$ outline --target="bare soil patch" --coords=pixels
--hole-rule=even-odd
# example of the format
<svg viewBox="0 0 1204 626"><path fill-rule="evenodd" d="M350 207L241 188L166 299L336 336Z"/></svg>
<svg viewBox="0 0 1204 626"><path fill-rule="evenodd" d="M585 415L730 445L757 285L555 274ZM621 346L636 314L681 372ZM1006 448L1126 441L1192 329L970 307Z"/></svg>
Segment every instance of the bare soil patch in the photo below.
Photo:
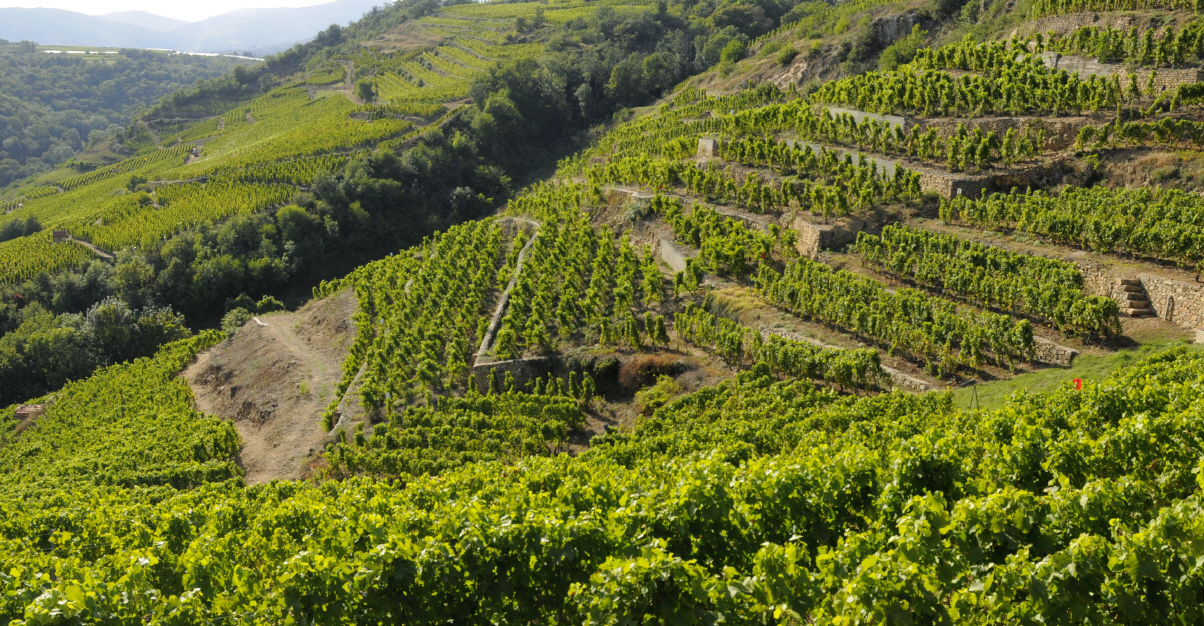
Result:
<svg viewBox="0 0 1204 626"><path fill-rule="evenodd" d="M321 429L320 413L331 400L356 329L350 318L358 305L352 291L348 290L309 304L297 311L266 315L248 323L237 335L199 355L195 363L183 373L193 391L199 409L234 422L243 442L238 461L246 472L246 482L256 484L276 479L302 479L324 448L326 433Z"/></svg>
<svg viewBox="0 0 1204 626"><path fill-rule="evenodd" d="M640 351L603 349L599 351L620 360L619 383L622 389L616 393L596 399L591 409L587 411L587 422L582 429L570 434L568 448L573 454L589 449L589 442L592 437L613 430L631 429L640 418L640 409L633 395L641 389L655 383L656 377L662 374L670 376L681 386L682 394L689 394L734 378L738 370L727 365L722 360L675 340L672 348L646 348Z"/></svg>

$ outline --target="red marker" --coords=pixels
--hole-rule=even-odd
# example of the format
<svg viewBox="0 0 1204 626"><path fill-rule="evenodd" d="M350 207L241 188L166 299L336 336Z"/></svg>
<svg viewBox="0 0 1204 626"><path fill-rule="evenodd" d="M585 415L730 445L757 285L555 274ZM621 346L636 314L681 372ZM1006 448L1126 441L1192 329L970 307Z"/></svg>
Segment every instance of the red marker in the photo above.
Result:
<svg viewBox="0 0 1204 626"><path fill-rule="evenodd" d="M1074 378L1073 381L1076 390L1081 390L1082 388L1082 379L1080 378Z"/></svg>

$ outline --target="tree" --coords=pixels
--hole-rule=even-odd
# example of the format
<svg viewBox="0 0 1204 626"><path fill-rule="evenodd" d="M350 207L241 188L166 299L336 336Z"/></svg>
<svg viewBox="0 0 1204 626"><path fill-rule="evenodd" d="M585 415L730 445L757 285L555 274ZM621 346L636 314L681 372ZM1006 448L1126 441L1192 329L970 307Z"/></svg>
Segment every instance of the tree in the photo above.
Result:
<svg viewBox="0 0 1204 626"><path fill-rule="evenodd" d="M362 79L357 82L357 96L366 103L370 103L376 99L377 93L374 81L366 79Z"/></svg>
<svg viewBox="0 0 1204 626"><path fill-rule="evenodd" d="M285 243L286 252L290 252L294 266L301 267L323 252L323 225L321 221L296 205L290 205L282 208L278 211L276 217L281 236Z"/></svg>

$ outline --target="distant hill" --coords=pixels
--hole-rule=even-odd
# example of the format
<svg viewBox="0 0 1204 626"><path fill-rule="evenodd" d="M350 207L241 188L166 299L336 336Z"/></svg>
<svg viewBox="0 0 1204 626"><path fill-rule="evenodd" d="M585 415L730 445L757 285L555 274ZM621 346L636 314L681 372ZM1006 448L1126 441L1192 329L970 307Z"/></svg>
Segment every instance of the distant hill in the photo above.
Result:
<svg viewBox="0 0 1204 626"><path fill-rule="evenodd" d="M147 30L161 32L170 31L190 24L190 22L168 18L143 11L126 11L112 13L99 16L106 19L143 28Z"/></svg>
<svg viewBox="0 0 1204 626"><path fill-rule="evenodd" d="M164 39L161 35L137 26L107 19L59 9L46 9L6 8L0 10L0 38L12 41L28 40L51 45L67 44L101 46L136 47L162 47Z"/></svg>
<svg viewBox="0 0 1204 626"><path fill-rule="evenodd" d="M192 23L175 20L140 11L134 11L95 16L55 9L33 9L11 8L0 9L0 38L12 41L29 40L48 45L106 46L141 48L167 48L190 52L250 52L260 55L281 51L296 43L310 40L313 36L333 23L344 25L359 18L374 6L389 4L392 0L339 0L325 4L295 9L243 9Z"/></svg>
<svg viewBox="0 0 1204 626"><path fill-rule="evenodd" d="M178 28L168 33L172 39L183 43L165 46L175 48L184 45L192 46L192 51L214 51L249 50L261 55L285 49L295 43L307 41L332 24L346 25L352 21L357 20L373 7L387 3L391 0L338 0L330 3L296 9L245 9L213 17Z"/></svg>

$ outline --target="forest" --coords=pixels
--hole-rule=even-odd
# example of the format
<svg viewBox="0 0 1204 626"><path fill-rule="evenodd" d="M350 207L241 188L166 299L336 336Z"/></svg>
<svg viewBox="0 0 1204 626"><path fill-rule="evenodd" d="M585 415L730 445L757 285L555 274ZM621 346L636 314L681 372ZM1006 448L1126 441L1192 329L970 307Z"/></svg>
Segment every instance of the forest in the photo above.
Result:
<svg viewBox="0 0 1204 626"><path fill-rule="evenodd" d="M199 81L221 77L245 61L224 57L208 57L136 50L121 50L119 54L83 56L45 53L33 42L0 42L0 187L64 164L97 143L117 139L132 118L164 97Z"/></svg>

